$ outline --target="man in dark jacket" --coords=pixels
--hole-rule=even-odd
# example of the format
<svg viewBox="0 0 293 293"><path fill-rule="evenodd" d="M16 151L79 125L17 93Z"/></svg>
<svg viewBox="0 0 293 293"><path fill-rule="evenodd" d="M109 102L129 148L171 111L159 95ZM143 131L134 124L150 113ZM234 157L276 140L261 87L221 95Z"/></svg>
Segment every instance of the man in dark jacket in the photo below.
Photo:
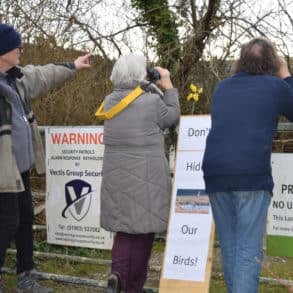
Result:
<svg viewBox="0 0 293 293"><path fill-rule="evenodd" d="M33 234L32 230L33 214L32 197L29 180L29 172L34 163L39 174L45 172L43 151L34 116L29 104L29 99L44 94L60 85L73 76L76 70L90 67L89 60L89 55L79 57L73 62L58 64L49 64L42 66L35 66L29 65L22 68L18 67L21 47L21 36L12 26L0 23L0 160L1 164L0 169L0 270L3 265L7 249L12 239L15 239L17 254L17 271L18 277L17 292L47 293L52 291L40 285L36 281L34 275L33 248ZM4 293L4 286L0 275L0 293Z"/></svg>
<svg viewBox="0 0 293 293"><path fill-rule="evenodd" d="M220 242L223 265L226 283L229 293L257 293L259 276L261 269L263 237L266 221L267 212L272 195L273 183L271 168L271 157L272 143L278 120L279 115L283 115L293 122L293 79L290 75L286 62L278 56L274 47L268 40L257 38L242 46L240 58L235 67L235 74L219 83L213 93L211 114L212 122L211 130L208 136L203 162L204 179L209 196Z"/></svg>

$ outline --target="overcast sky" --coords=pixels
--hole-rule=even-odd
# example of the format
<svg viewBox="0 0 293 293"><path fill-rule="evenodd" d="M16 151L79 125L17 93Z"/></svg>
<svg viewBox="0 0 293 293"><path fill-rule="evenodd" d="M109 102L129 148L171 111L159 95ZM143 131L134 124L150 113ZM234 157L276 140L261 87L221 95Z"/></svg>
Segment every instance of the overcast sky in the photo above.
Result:
<svg viewBox="0 0 293 293"><path fill-rule="evenodd" d="M116 32L126 27L129 20L134 18L134 10L130 7L129 0L107 0L104 5L105 10L102 9L100 15L101 16L100 20L105 30L105 34L109 34L112 32ZM154 54L151 51L145 52L146 47L141 36L141 32L140 28L135 28L125 35L118 35L116 39L118 41L123 37L127 37L130 45L128 48L123 42L120 43L122 52L126 53L130 51L130 49L135 52L139 51L148 54L151 58L155 58ZM243 15L247 14L247 19L252 20L272 10L277 10L278 4L278 0L246 0L246 3L256 3L251 12L250 10L243 11ZM276 33L276 29L281 27L281 25L276 16L276 21L275 24L272 17L268 23L263 25L262 29L265 29L268 37L279 44L281 43L280 36ZM293 40L293 36L292 25L287 17L284 17L282 26L282 31L286 31L288 39ZM286 3L287 7L290 9L289 13L293 16L293 0L280 0ZM214 52L219 52L216 50L220 50L221 44L212 43ZM289 47L290 51L290 54L293 55L293 47L292 40ZM269 30L269 26L273 23L275 30ZM176 0L169 0L169 4L173 2ZM108 51L112 51L109 47ZM114 58L117 51L115 51ZM256 36L258 36L256 32Z"/></svg>

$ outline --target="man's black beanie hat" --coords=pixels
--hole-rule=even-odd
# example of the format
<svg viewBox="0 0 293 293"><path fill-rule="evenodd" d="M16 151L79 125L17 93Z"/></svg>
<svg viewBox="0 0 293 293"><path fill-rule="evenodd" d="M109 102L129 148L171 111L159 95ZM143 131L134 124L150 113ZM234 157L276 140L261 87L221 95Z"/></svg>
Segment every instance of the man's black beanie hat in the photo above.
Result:
<svg viewBox="0 0 293 293"><path fill-rule="evenodd" d="M14 49L17 48L21 47L21 37L19 33L11 26L3 23L0 23L0 56L5 54Z"/></svg>

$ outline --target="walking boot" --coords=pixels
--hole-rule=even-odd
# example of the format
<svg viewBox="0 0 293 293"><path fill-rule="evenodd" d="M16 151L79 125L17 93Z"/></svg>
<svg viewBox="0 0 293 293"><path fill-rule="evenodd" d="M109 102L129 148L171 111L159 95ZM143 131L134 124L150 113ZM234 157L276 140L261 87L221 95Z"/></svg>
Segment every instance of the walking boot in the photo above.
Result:
<svg viewBox="0 0 293 293"><path fill-rule="evenodd" d="M26 271L18 275L17 287L16 292L19 293L49 293L53 292L52 289L45 287L39 284L36 280L36 276L32 273L34 270L30 271Z"/></svg>
<svg viewBox="0 0 293 293"><path fill-rule="evenodd" d="M118 276L114 274L110 274L110 276L108 278L107 284L107 288L106 293L120 293L120 284Z"/></svg>

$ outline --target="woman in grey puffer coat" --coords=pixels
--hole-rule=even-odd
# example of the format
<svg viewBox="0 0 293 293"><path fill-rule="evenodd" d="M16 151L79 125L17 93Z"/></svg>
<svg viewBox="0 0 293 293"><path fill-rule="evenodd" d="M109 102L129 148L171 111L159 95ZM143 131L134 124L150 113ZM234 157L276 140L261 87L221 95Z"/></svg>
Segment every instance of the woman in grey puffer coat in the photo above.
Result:
<svg viewBox="0 0 293 293"><path fill-rule="evenodd" d="M123 110L109 120L105 120L104 127L104 139L105 149L103 167L103 177L101 189L101 226L108 231L117 232L114 241L112 252L112 273L109 278L107 292L119 292L123 290L128 293L137 293L141 292L146 279L148 263L155 233L165 231L167 226L171 193L171 183L170 172L164 150L164 139L163 130L177 124L180 114L180 109L177 90L173 87L170 77L169 71L160 67L155 67L160 75L160 79L156 81L156 85L146 82L146 58L141 55L130 54L119 58L115 64L110 78L114 86L113 92L104 99L104 111L108 111L119 102L139 85L143 88L144 92ZM164 90L163 94L155 85L159 86Z"/></svg>

